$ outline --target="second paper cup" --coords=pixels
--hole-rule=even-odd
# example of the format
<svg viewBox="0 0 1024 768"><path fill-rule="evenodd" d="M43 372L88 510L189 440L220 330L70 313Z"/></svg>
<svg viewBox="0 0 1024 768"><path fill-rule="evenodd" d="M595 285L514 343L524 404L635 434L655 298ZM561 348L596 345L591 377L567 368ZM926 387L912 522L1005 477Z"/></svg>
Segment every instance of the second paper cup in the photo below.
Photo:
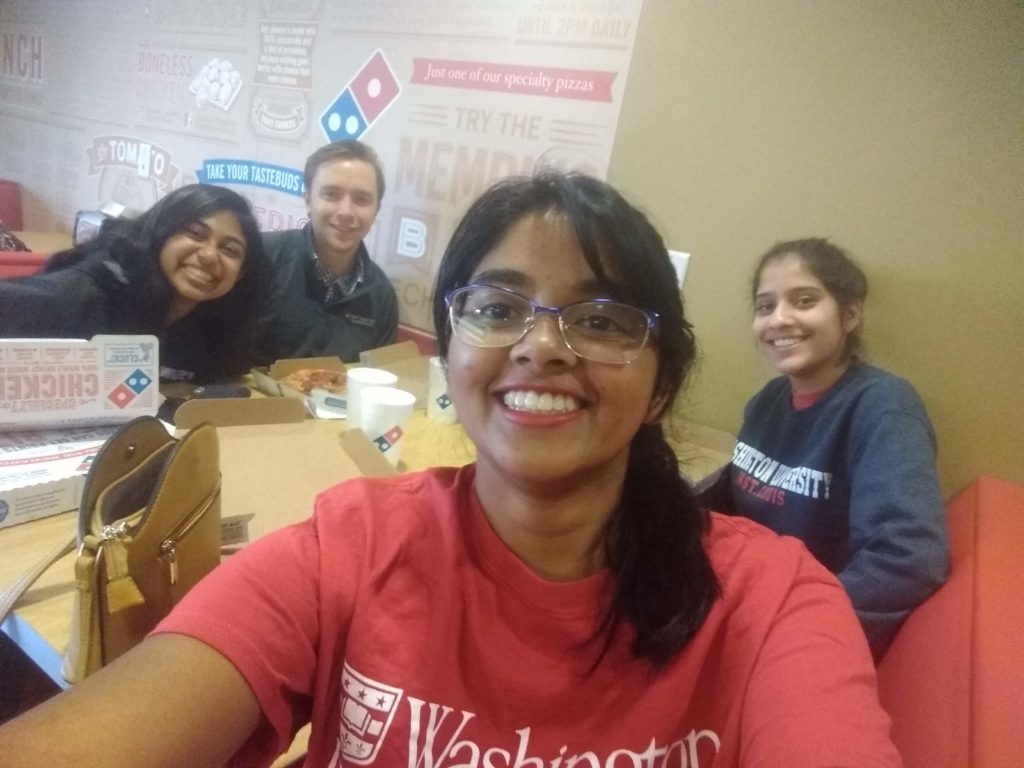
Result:
<svg viewBox="0 0 1024 768"><path fill-rule="evenodd" d="M416 399L414 394L394 387L371 386L363 389L361 395L360 418L360 427L392 466L398 466L405 433Z"/></svg>

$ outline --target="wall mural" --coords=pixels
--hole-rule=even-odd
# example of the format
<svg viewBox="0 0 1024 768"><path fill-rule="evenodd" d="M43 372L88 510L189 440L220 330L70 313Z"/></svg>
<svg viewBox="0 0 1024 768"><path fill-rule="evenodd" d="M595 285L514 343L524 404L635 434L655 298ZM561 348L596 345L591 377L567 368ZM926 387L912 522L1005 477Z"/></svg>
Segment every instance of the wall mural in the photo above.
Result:
<svg viewBox="0 0 1024 768"><path fill-rule="evenodd" d="M385 165L387 192L366 246L397 286L403 322L429 328L429 291L436 264L454 224L468 204L495 179L547 166L606 175L643 0L379 0L371 3L346 0L154 0L126 3L115 0L2 0L0 10L0 177L18 181L23 187L25 228L69 231L76 211L112 201L142 211L173 188L199 180L231 187L251 200L262 230L297 227L306 222L302 170L306 155L328 141L357 137L375 147Z"/></svg>

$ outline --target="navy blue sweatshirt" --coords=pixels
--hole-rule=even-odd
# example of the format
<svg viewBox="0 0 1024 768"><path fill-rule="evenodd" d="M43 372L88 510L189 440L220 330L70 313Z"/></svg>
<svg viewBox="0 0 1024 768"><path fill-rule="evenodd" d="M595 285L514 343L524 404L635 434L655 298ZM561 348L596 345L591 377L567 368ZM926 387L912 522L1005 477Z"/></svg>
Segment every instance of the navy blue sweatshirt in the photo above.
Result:
<svg viewBox="0 0 1024 768"><path fill-rule="evenodd" d="M876 656L882 653L906 616L944 582L950 569L947 523L935 466L935 435L922 402L908 381L871 366L855 363L828 392L806 410L793 410L788 378L775 378L748 402L730 470L734 510L780 533L799 537L816 557L838 577L848 593Z"/></svg>

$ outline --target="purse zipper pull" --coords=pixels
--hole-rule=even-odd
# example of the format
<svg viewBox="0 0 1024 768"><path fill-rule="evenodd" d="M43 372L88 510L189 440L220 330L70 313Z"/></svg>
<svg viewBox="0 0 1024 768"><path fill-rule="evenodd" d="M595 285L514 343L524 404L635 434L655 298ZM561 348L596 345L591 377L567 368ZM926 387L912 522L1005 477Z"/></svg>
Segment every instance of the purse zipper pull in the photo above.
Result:
<svg viewBox="0 0 1024 768"><path fill-rule="evenodd" d="M127 537L129 523L128 519L124 519L112 524L104 525L101 530L100 537L101 541L121 539Z"/></svg>
<svg viewBox="0 0 1024 768"><path fill-rule="evenodd" d="M145 603L145 598L131 574L129 567L128 547L132 540L130 531L131 522L128 518L104 526L101 530L98 552L105 564L106 582L105 588L107 611L113 614Z"/></svg>
<svg viewBox="0 0 1024 768"><path fill-rule="evenodd" d="M176 584L178 579L178 565L176 557L176 542L169 540L165 540L161 545L161 556L168 562L170 575L170 581L171 585Z"/></svg>

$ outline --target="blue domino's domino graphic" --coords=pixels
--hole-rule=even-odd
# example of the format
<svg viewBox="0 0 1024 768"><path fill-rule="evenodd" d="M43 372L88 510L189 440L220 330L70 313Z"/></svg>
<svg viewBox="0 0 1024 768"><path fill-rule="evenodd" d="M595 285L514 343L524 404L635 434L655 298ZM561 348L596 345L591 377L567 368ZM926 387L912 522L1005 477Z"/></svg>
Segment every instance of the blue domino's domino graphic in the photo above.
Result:
<svg viewBox="0 0 1024 768"><path fill-rule="evenodd" d="M368 124L354 97L350 88L346 88L331 105L329 105L320 118L321 127L329 141L353 140L358 138L367 130Z"/></svg>
<svg viewBox="0 0 1024 768"><path fill-rule="evenodd" d="M145 389L149 387L152 382L146 373L139 369L137 369L127 377L124 383L137 394L141 394Z"/></svg>
<svg viewBox="0 0 1024 768"><path fill-rule="evenodd" d="M357 139L372 126L398 97L401 91L400 84L381 50L377 50L363 65L333 102L327 106L320 118L320 125L327 139L333 141Z"/></svg>

